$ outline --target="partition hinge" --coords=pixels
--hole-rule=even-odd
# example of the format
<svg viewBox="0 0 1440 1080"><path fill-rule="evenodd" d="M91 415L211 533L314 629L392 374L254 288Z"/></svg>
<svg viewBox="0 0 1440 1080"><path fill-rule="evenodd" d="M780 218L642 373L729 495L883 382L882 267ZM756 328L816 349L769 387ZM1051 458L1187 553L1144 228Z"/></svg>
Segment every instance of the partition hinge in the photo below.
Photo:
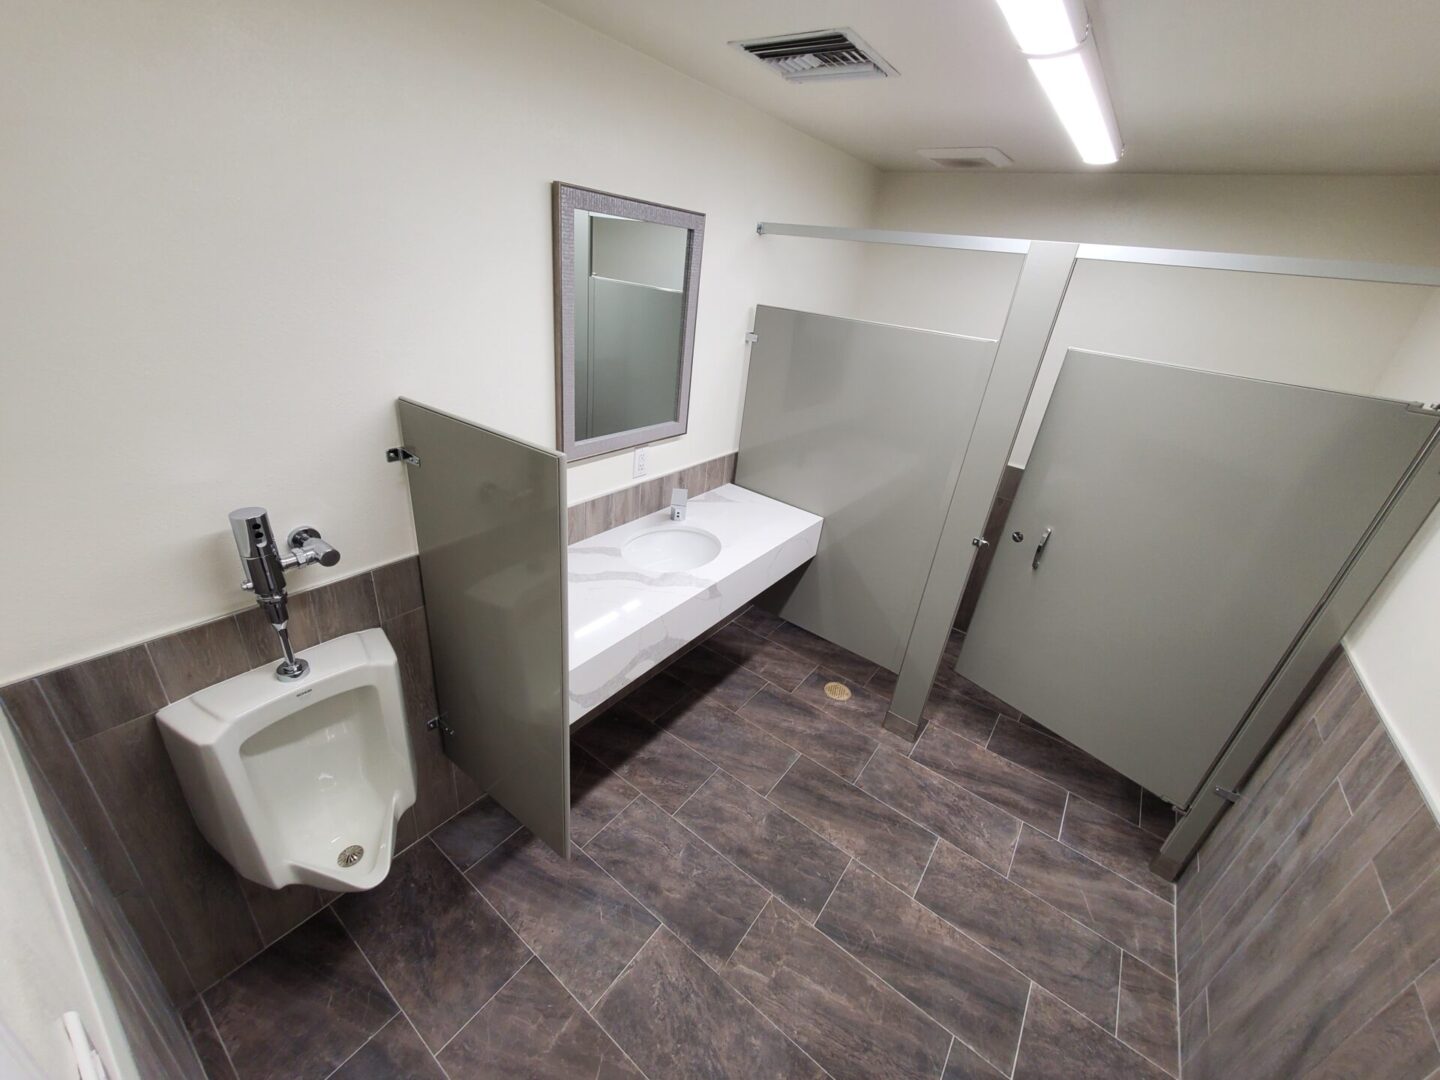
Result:
<svg viewBox="0 0 1440 1080"><path fill-rule="evenodd" d="M414 467L419 467L421 462L419 457L406 446L387 448L386 455L386 461L392 463L399 462Z"/></svg>
<svg viewBox="0 0 1440 1080"><path fill-rule="evenodd" d="M745 333L745 339L746 343L753 344L758 342L758 334L754 331Z"/></svg>
<svg viewBox="0 0 1440 1080"><path fill-rule="evenodd" d="M437 727L444 735L454 737L454 731L445 721L443 717L436 717L429 720L426 725L427 730L435 730Z"/></svg>
<svg viewBox="0 0 1440 1080"><path fill-rule="evenodd" d="M1241 802L1243 797L1240 793L1234 790L1219 786L1217 786L1213 789L1215 794L1227 802L1233 804Z"/></svg>

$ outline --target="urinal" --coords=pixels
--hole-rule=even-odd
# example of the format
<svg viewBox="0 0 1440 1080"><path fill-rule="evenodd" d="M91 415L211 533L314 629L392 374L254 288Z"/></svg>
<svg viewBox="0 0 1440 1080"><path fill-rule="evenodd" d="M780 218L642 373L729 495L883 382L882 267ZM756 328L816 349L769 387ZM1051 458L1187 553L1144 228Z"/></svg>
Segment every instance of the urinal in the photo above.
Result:
<svg viewBox="0 0 1440 1080"><path fill-rule="evenodd" d="M303 652L310 669L302 681L281 681L270 664L206 688L156 714L162 736L196 821L207 840L244 878L275 889L298 883L336 891L361 891L378 885L387 875L393 853L396 822L416 800L416 772L407 730L396 654L382 630L371 629L330 640Z"/></svg>

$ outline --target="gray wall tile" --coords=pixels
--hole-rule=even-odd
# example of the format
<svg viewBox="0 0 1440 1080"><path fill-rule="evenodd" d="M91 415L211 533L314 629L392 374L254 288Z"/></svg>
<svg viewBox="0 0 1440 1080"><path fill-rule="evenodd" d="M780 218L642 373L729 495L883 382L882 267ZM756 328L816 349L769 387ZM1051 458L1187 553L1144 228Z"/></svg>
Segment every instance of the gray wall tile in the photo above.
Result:
<svg viewBox="0 0 1440 1080"><path fill-rule="evenodd" d="M144 646L134 646L43 675L39 681L57 717L68 736L77 741L154 711L168 703L149 656Z"/></svg>
<svg viewBox="0 0 1440 1080"><path fill-rule="evenodd" d="M1178 979L1185 1078L1268 1076L1429 1076L1440 1060L1418 997L1409 984L1428 969L1440 970L1440 830L1344 654L1340 655L1246 786L1246 798L1226 815L1199 851L1198 867L1182 877L1179 889L1181 969Z"/></svg>
<svg viewBox="0 0 1440 1080"><path fill-rule="evenodd" d="M569 543L575 543L669 506L671 488L684 487L692 497L734 481L736 456L732 453L655 478L643 481L639 484L569 507L567 517Z"/></svg>

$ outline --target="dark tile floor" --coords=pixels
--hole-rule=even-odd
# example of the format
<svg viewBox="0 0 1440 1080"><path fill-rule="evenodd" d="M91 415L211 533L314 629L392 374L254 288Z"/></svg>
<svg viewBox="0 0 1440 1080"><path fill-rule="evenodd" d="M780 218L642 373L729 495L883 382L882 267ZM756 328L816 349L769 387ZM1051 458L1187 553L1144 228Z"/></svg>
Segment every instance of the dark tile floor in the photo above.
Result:
<svg viewBox="0 0 1440 1080"><path fill-rule="evenodd" d="M1146 870L1166 825L1166 808L1136 786L947 670L931 702L928 728L914 746L880 728L893 675L795 626L751 609L575 736L573 751L573 859L562 861L485 798L400 855L380 888L342 898L205 993L187 1015L214 1077L603 1077L1066 1078L1159 1077L1178 1073L1173 890Z"/></svg>

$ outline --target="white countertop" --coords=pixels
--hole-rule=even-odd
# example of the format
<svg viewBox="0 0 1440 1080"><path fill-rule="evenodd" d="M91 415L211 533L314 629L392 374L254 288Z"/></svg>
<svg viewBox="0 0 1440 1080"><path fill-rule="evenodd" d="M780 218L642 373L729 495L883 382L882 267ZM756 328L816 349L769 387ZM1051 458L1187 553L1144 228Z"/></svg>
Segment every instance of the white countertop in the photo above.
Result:
<svg viewBox="0 0 1440 1080"><path fill-rule="evenodd" d="M640 533L672 524L666 509L569 546L568 572L569 684L568 718L572 724L815 555L823 518L732 484L690 499L685 522L673 525L705 530L721 541L721 551L710 563L682 572L648 573L633 566L620 554L625 543Z"/></svg>

